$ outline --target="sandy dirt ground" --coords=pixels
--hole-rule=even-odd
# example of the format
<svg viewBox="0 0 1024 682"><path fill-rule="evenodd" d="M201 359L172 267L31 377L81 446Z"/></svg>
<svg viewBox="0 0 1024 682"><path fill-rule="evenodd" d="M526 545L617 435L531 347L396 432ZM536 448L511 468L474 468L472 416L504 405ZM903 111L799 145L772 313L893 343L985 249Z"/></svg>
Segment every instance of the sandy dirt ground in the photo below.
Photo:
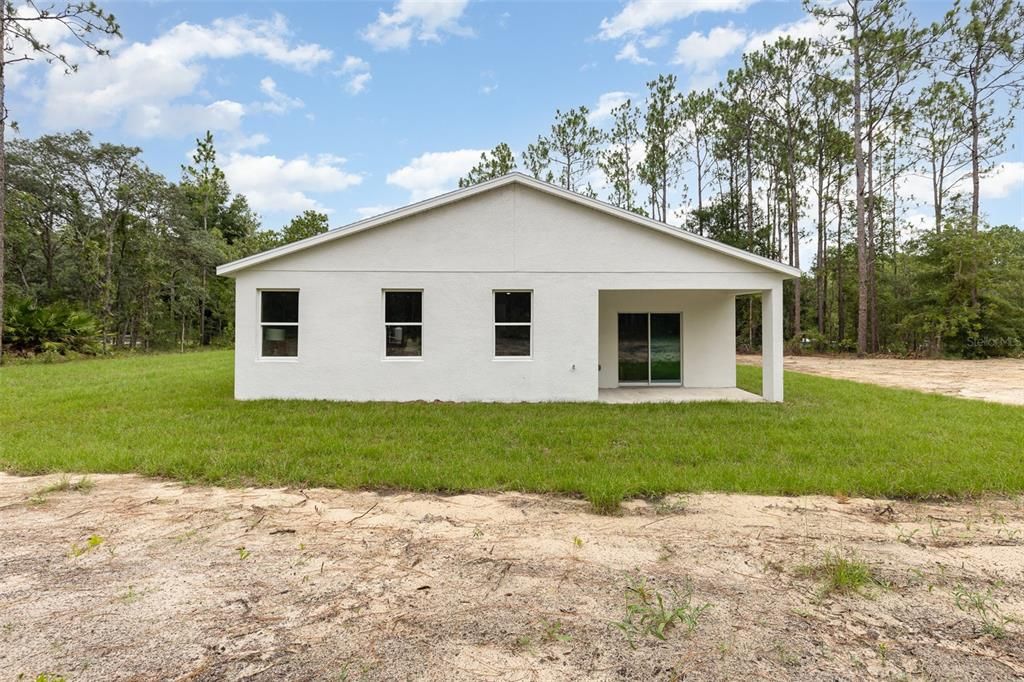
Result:
<svg viewBox="0 0 1024 682"><path fill-rule="evenodd" d="M836 679L1020 679L1024 667L1024 499L932 504L821 497L790 498L709 494L627 503L621 517L595 516L581 500L520 494L441 496L360 492L192 487L133 476L97 475L91 491L38 492L59 478L0 476L0 679L59 674L70 680L308 680L499 679L503 680ZM626 589L642 581L670 607L707 605L693 628L668 629L664 640L638 634L633 645L615 624L640 597ZM815 569L829 552L865 563L881 583L850 594L826 593Z"/></svg>
<svg viewBox="0 0 1024 682"><path fill-rule="evenodd" d="M946 360L932 360L819 356L786 356L784 362L786 370L875 384L890 387L905 388L1016 405L1024 405L1024 359ZM756 355L739 355L738 363L760 365L761 357Z"/></svg>

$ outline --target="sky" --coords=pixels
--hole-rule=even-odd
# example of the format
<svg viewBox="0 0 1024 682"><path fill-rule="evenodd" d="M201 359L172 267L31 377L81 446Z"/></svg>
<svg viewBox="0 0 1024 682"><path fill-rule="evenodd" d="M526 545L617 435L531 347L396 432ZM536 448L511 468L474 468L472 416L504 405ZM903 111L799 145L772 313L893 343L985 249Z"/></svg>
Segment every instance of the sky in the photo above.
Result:
<svg viewBox="0 0 1024 682"><path fill-rule="evenodd" d="M141 146L145 163L175 181L205 130L213 131L218 157L233 191L245 194L268 228L277 229L306 208L328 212L332 228L449 190L484 151L505 140L517 153L550 127L556 109L587 105L595 123L606 124L611 108L629 96L642 100L645 83L661 73L675 73L684 90L712 86L740 61L743 53L778 35L813 36L824 30L804 14L799 3L764 0L628 0L624 2L511 2L456 0L445 2L106 2L100 4L117 16L124 38L105 41L110 57L97 57L71 44L60 46L80 68L74 74L38 61L8 67L7 103L23 137L82 128L93 132L96 140ZM997 160L997 171L983 183L983 209L992 223L1024 224L1024 122L1009 135L1014 148ZM909 5L922 22L935 20L949 7L944 1L928 0ZM932 209L926 203L907 205L909 219L924 222ZM904 181L924 198L928 178L908 177ZM58 46L65 39L57 29L36 36ZM684 196L676 195L677 219L687 206Z"/></svg>

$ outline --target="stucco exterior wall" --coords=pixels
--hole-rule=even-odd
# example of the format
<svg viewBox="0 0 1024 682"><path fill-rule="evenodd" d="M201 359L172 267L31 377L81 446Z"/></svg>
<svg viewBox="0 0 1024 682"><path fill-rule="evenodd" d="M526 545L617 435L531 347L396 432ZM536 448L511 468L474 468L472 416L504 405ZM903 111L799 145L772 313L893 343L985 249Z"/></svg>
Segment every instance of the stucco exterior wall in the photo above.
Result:
<svg viewBox="0 0 1024 682"><path fill-rule="evenodd" d="M237 271L235 389L236 398L316 398L342 400L484 400L489 401L592 400L617 377L615 312L658 312L679 309L683 314L684 386L716 387L735 386L734 337L734 297L737 292L769 289L781 282L780 274L525 187L511 185ZM259 291L263 289L299 289L298 358L259 359ZM382 291L386 289L423 289L423 358L386 359ZM531 359L494 359L493 291L506 289L533 290Z"/></svg>

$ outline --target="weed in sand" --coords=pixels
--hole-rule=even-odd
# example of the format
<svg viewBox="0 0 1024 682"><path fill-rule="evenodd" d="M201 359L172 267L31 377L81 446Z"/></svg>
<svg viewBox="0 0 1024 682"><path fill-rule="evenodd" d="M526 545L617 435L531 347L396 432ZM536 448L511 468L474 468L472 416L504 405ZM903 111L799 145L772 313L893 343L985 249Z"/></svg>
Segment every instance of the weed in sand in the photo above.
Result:
<svg viewBox="0 0 1024 682"><path fill-rule="evenodd" d="M129 585L127 591L118 597L119 601L125 604L131 604L141 598L141 594L135 590L133 586Z"/></svg>
<svg viewBox="0 0 1024 682"><path fill-rule="evenodd" d="M544 620L542 623L542 641L549 642L568 642L573 638L565 632L563 624L559 620L551 621Z"/></svg>
<svg viewBox="0 0 1024 682"><path fill-rule="evenodd" d="M72 492L89 493L95 486L95 482L87 476L82 476L76 481L72 481L70 477L66 475L62 475L59 480L36 491L36 496L44 496L52 493L61 492Z"/></svg>
<svg viewBox="0 0 1024 682"><path fill-rule="evenodd" d="M874 585L882 586L882 582L875 576L869 566L864 562L854 557L845 556L838 552L826 551L822 563L815 565L798 567L799 574L814 578L823 581L820 596L824 597L833 593L848 594L861 593L866 587Z"/></svg>
<svg viewBox="0 0 1024 682"><path fill-rule="evenodd" d="M66 682L66 678L60 675L56 675L47 673L41 673L34 678L34 682ZM21 679L21 676L18 677Z"/></svg>
<svg viewBox="0 0 1024 682"><path fill-rule="evenodd" d="M251 552L244 547L245 546L241 546L236 548L240 560L244 560L251 556Z"/></svg>
<svg viewBox="0 0 1024 682"><path fill-rule="evenodd" d="M958 585L953 594L956 607L961 611L977 618L981 624L981 632L1000 640L1007 636L1006 626L1013 623L1015 619L1002 613L990 590L983 593L967 589L963 585Z"/></svg>
<svg viewBox="0 0 1024 682"><path fill-rule="evenodd" d="M905 544L914 544L914 537L919 531L919 529L913 529L909 530L903 528L897 524L896 526L898 541Z"/></svg>
<svg viewBox="0 0 1024 682"><path fill-rule="evenodd" d="M79 557L99 547L104 541L102 537L94 534L89 537L84 545L80 546L77 543L73 543L70 553L71 557Z"/></svg>
<svg viewBox="0 0 1024 682"><path fill-rule="evenodd" d="M695 630L702 615L710 608L710 604L693 605L693 588L688 583L682 591L672 590L672 603L667 603L663 595L648 588L645 580L636 580L628 586L626 592L629 599L626 608L626 615L623 620L611 623L623 632L631 647L635 647L636 638L649 635L662 640L666 640L666 632L678 626L684 627L687 633L691 633Z"/></svg>
<svg viewBox="0 0 1024 682"><path fill-rule="evenodd" d="M584 540L578 536L574 536L573 540L573 544L574 548L578 550L583 548L584 544Z"/></svg>

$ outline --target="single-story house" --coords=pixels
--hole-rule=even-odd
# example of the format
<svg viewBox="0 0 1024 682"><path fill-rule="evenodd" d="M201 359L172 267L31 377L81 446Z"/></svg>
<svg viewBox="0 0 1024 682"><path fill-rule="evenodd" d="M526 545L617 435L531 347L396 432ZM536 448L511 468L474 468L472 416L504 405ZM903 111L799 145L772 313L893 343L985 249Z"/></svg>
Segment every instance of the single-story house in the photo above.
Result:
<svg viewBox="0 0 1024 682"><path fill-rule="evenodd" d="M235 397L239 399L286 398L367 401L612 401L643 389L664 399L755 397L736 388L735 343L736 295L760 293L763 313L763 398L769 401L783 400L782 281L799 276L796 269L515 172L220 266L216 272L236 279Z"/></svg>

